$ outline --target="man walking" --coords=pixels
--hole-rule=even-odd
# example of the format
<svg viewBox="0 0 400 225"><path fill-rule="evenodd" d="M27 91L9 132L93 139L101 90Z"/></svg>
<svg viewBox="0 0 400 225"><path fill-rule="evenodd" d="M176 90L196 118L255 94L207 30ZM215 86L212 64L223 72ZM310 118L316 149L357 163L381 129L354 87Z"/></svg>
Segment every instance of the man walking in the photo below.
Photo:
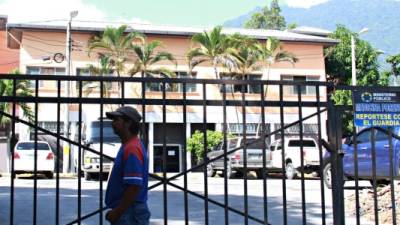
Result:
<svg viewBox="0 0 400 225"><path fill-rule="evenodd" d="M124 106L119 108L115 111L106 113L107 118L112 119L112 126L115 133L120 137L122 144L115 159L113 168L110 175L106 192L105 201L107 207L111 209L106 214L106 219L113 225L149 225L150 213L147 206L148 170L148 155L141 141L138 136L140 127L141 116L135 108Z"/></svg>

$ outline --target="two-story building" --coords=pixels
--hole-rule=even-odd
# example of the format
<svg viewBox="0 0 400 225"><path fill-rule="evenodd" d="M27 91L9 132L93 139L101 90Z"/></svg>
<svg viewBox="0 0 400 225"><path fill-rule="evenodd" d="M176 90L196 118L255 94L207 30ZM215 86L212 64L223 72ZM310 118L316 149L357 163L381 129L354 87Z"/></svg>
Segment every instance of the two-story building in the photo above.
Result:
<svg viewBox="0 0 400 225"><path fill-rule="evenodd" d="M306 31L298 32L268 30L228 29L223 31L228 34L239 33L263 41L270 37L279 38L283 50L293 53L300 60L294 64L286 62L275 63L269 68L246 75L245 79L256 80L325 81L325 75L324 48L335 45L337 41L318 35L309 35ZM8 47L12 49L19 49L20 70L28 74L65 74L66 62L52 59L58 53L65 55L66 49L66 22L62 24L47 23L35 24L8 24L7 28L8 36ZM188 65L185 59L185 55L192 46L191 38L194 34L203 32L208 29L196 28L134 24L129 26L129 31L135 30L144 33L148 40L160 40L163 44L163 50L172 53L178 63L163 62L157 65L175 71L178 77L187 77ZM187 110L187 124L183 124L182 106L168 106L166 118L167 142L169 149L176 157L175 163L170 165L170 171L182 171L182 149L184 139L189 138L194 131L203 129L203 106L190 106ZM80 22L73 22L72 29L73 48L72 55L72 75L84 75L89 64L99 65L96 54L88 55L88 43L95 35L99 36L108 24ZM162 130L163 123L162 106L147 106L146 111L146 120L150 157L150 172L156 171L159 166L156 159L161 153L163 141ZM39 105L39 124L46 128L55 130L56 124L56 104ZM229 132L240 135L242 131L242 107L227 107L227 120ZM247 135L256 135L261 118L261 107L247 107L246 112ZM211 129L222 130L223 116L222 107L207 107L207 127ZM271 131L280 128L280 113L279 108L265 107L267 129ZM199 79L215 79L214 70L212 66L206 63L195 67L193 77ZM203 89L200 84L190 84L187 88L187 99L203 99ZM44 82L39 83L41 95L56 96L55 82ZM302 101L316 101L316 92L315 87L308 86L301 89ZM221 99L222 94L218 85L208 85L206 95L208 100ZM305 135L314 135L317 131L317 118L313 118L304 122L304 129ZM160 98L162 93L158 85L146 85L146 98ZM298 110L294 108L284 108L285 124L298 120ZM245 90L246 99L260 99L260 87L249 85ZM279 86L271 86L266 89L266 100L279 101ZM286 86L284 90L284 99L296 101L298 92L297 87ZM125 87L125 97L141 96L140 84ZM93 117L99 116L99 106L85 106L83 107L85 115ZM182 87L167 89L167 98L182 98ZM241 100L240 88L231 85L228 89L232 91L226 98ZM77 106L70 105L71 121L77 121L76 112ZM304 108L303 115L307 116L317 110ZM326 94L325 88L320 88L321 100L325 100ZM326 114L322 114L323 134L325 129ZM299 130L295 127L287 132L297 134ZM220 67L221 76L228 76L224 69ZM116 84L111 94L117 96ZM29 135L20 135L21 138L29 138ZM21 128L20 133L23 133L25 128Z"/></svg>

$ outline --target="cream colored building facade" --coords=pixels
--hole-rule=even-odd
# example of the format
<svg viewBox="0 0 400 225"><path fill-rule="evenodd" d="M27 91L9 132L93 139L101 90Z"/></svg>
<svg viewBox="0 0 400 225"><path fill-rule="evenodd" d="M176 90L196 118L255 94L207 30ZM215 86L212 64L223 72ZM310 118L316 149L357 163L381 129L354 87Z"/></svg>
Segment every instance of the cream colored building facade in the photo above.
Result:
<svg viewBox="0 0 400 225"><path fill-rule="evenodd" d="M224 29L225 33L232 34L238 32L242 34L251 36L262 41L269 37L275 37L281 41L282 49L292 53L298 58L299 62L292 64L285 62L273 64L269 70L257 71L247 77L249 79L272 80L325 81L325 66L323 52L324 48L334 45L337 41L321 36L309 35L286 31L235 29ZM20 70L25 73L36 74L65 74L66 61L58 63L51 59L57 53L65 54L66 44L66 25L44 24L8 24L8 48L20 49ZM193 46L190 40L193 34L202 32L208 29L177 27L171 27L148 25L132 25L128 29L144 33L149 41L158 40L163 43L163 51L167 51L173 54L177 61L176 65L164 61L158 65L183 74L188 70L185 56L189 49ZM202 128L203 118L203 108L199 106L188 107L187 116L187 124L183 124L182 106L168 106L166 118L167 126L167 143L176 152L179 163L172 165L174 172L182 171L183 139L190 137L194 130ZM81 75L88 64L98 65L98 60L95 52L89 56L87 47L88 41L96 35L100 35L107 25L77 22L72 25L72 39L74 44L72 54L72 75ZM150 171L157 171L156 154L155 149L162 144L161 128L162 124L162 106L146 106L146 119L150 157ZM56 104L39 105L39 123L46 127L54 127L56 122ZM227 107L227 120L230 132L241 134L242 111L240 107ZM209 106L207 110L207 126L211 129L222 130L223 116L222 106ZM247 133L254 136L260 121L261 107L247 107L246 112ZM279 107L265 107L266 123L271 131L277 129L280 125L280 116ZM209 64L198 65L194 70L196 79L215 79L214 70ZM45 81L40 83L40 96L56 96L56 82ZM215 100L222 99L222 95L217 85L207 85L206 92L207 100ZM140 97L141 89L140 84L126 84L124 97ZM191 85L190 91L187 93L188 99L203 99L203 89L201 84ZM286 107L284 111L285 124L299 120L297 107L292 108ZM302 101L316 101L315 87L308 86L301 90L302 96ZM99 117L99 106L93 105L83 105L84 119L88 117ZM266 100L279 101L279 86L268 86ZM296 88L290 87L284 87L284 100L291 101L298 101ZM246 90L246 100L260 100L261 97L255 86L248 86ZM162 93L156 88L149 88L146 92L146 98L162 98ZM305 122L305 130L312 132L316 130L317 118L313 117ZM167 99L182 99L182 93L179 88L167 92ZM77 106L70 105L71 121L77 121ZM227 99L241 99L242 93L227 93ZM316 108L304 108L302 114L306 116L316 112ZM320 101L326 101L326 88L320 88ZM20 138L30 138L25 128L20 127ZM113 84L112 97L118 97L117 85ZM322 114L322 129L325 136L325 126L326 114ZM91 96L99 96L98 92L93 92ZM188 157L189 169L191 160L189 153ZM218 68L222 72L227 72L222 68ZM105 111L111 109L106 107Z"/></svg>

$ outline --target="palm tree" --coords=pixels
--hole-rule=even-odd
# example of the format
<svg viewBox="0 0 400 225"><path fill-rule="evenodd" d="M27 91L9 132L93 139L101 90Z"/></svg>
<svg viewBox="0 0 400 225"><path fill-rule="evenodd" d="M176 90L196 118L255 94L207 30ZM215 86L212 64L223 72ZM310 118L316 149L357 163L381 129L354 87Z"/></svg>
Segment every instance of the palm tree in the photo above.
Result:
<svg viewBox="0 0 400 225"><path fill-rule="evenodd" d="M91 64L87 66L87 71L89 71L90 75L95 76L109 76L113 73L112 67L113 67L109 56L101 55L100 56L99 67L97 67ZM93 90L98 89L100 88L100 84L97 82L85 82L83 86L83 92L85 96L89 96L93 91ZM108 98L110 97L112 88L111 83L104 83L103 81L103 97L107 97Z"/></svg>
<svg viewBox="0 0 400 225"><path fill-rule="evenodd" d="M16 80L16 95L19 96L25 97L29 97L33 96L33 90L30 89L30 81L28 80ZM8 80L0 79L0 95L3 96L13 96L13 80ZM33 122L34 118L34 114L32 110L27 103L14 103L21 107L23 114L27 117L28 121ZM3 112L11 114L13 106L12 103L6 102L1 102L0 105L0 111ZM11 120L9 118L5 117L1 114L0 115L0 125L4 125L10 123ZM18 75L22 74L16 69L9 73L11 74Z"/></svg>
<svg viewBox="0 0 400 225"><path fill-rule="evenodd" d="M260 53L256 47L256 43L255 40L248 37L236 34L230 38L231 40L232 46L234 46L234 50L230 49L230 53L234 58L235 62L234 64L235 74L241 78L244 79L246 75L250 74L254 71L260 70L262 66L259 62L261 57Z"/></svg>
<svg viewBox="0 0 400 225"><path fill-rule="evenodd" d="M131 32L125 35L127 27L126 25L123 25L118 28L107 27L104 31L101 37L94 37L94 39L89 42L88 51L89 57L93 50L97 49L101 50L103 54L109 58L110 62L117 74L119 77L125 70L125 64L129 58L129 53L136 40L143 41L145 35L135 32Z"/></svg>
<svg viewBox="0 0 400 225"><path fill-rule="evenodd" d="M144 42L140 45L133 45L132 48L134 54L136 58L134 62L133 67L129 70L128 74L133 76L139 73L141 74L141 77L174 77L175 73L168 69L161 67L154 67L154 65L161 61L170 61L176 65L175 59L171 53L164 51L156 51L156 49L162 47L162 43L159 41L152 41L148 43Z"/></svg>
<svg viewBox="0 0 400 225"><path fill-rule="evenodd" d="M239 34L235 34L229 37L232 48L229 50L230 54L234 57L235 62L234 64L234 68L231 79L241 79L245 81L246 75L250 75L253 71L258 71L261 67L259 60L259 53L255 47L254 48L256 41L253 39ZM239 123L239 116L237 108L235 108L237 120L237 123ZM232 87L232 97L235 101L234 89Z"/></svg>
<svg viewBox="0 0 400 225"><path fill-rule="evenodd" d="M261 63L267 70L267 79L265 80L269 80L270 72L270 68L272 64L280 62L289 62L293 64L294 66L294 63L298 62L298 58L295 57L295 55L289 52L282 50L282 47L279 40L275 38L268 38L265 42L260 44L256 44L255 47L259 53L259 59ZM268 85L267 85L264 92L264 97L265 101L267 99ZM260 117L260 121L257 127L257 136L258 134L261 123L261 119Z"/></svg>
<svg viewBox="0 0 400 225"><path fill-rule="evenodd" d="M267 68L267 81L269 78L270 68L272 64L280 62L289 62L293 64L297 62L298 62L298 58L296 58L293 54L283 50L279 40L275 38L269 38L264 42L266 43L256 44L255 47L259 53L259 59L263 66Z"/></svg>
<svg viewBox="0 0 400 225"><path fill-rule="evenodd" d="M216 79L220 79L217 67L222 65L228 68L233 68L235 60L230 53L232 49L230 40L228 35L222 33L222 26L218 26L209 32L204 31L203 33L195 34L192 38L192 43L198 46L193 48L187 53L187 59L189 62L190 67L189 69L191 72L193 68L198 65L205 62L210 62L214 69Z"/></svg>

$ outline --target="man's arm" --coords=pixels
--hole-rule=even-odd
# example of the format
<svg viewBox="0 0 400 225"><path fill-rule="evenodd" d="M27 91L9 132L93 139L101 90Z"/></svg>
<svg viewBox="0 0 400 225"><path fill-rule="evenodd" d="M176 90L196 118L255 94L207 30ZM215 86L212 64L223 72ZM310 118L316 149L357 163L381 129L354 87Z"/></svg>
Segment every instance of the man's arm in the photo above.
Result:
<svg viewBox="0 0 400 225"><path fill-rule="evenodd" d="M107 212L106 217L106 219L112 223L113 223L117 222L119 218L120 218L127 208L129 208L133 203L136 199L139 193L140 189L141 186L135 185L129 185L125 190L123 194L122 198L118 206L115 208Z"/></svg>

